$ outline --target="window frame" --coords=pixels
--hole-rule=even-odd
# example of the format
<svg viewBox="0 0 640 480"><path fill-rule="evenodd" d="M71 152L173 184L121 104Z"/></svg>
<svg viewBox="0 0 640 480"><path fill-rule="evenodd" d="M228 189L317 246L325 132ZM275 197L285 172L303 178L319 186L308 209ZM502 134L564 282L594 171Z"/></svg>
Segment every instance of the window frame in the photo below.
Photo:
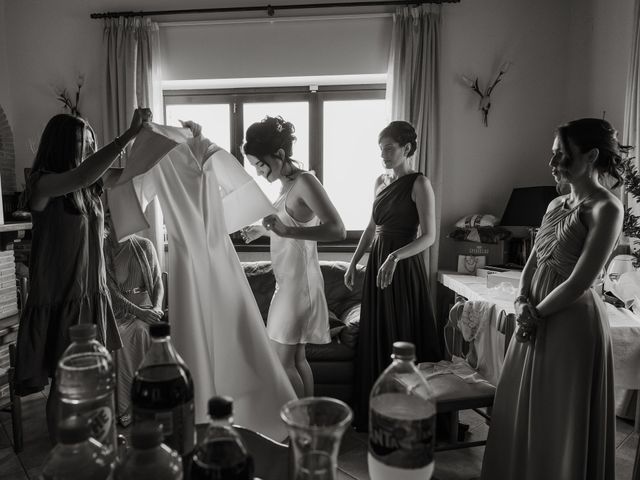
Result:
<svg viewBox="0 0 640 480"><path fill-rule="evenodd" d="M166 119L167 105L208 104L230 104L229 112L231 153L244 166L244 157L241 151L241 146L244 139L243 116L243 103L261 103L307 101L309 106L309 169L314 171L318 179L323 182L323 101L371 99L384 99L386 94L386 84L358 84L356 85L335 85L237 88L184 90L163 90L163 108ZM318 243L318 250L322 252L353 252L364 230L348 230L346 239L341 241ZM231 235L237 251L269 251L269 237L263 237L246 246L236 235Z"/></svg>

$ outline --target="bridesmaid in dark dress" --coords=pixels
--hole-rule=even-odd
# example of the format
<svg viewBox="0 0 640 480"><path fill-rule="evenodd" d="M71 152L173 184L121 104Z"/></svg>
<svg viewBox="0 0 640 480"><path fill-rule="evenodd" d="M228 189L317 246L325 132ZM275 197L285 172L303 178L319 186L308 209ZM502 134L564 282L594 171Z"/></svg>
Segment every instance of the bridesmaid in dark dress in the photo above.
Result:
<svg viewBox="0 0 640 480"><path fill-rule="evenodd" d="M411 124L403 121L393 121L379 135L379 144L385 168L392 170L392 174L383 174L376 180L374 201L371 219L360 240L345 277L345 285L352 289L356 265L371 244L363 290L356 369L356 384L355 427L362 432L368 430L368 407L370 391L379 374L391 363L392 344L397 341L408 341L415 344L417 362L441 360L435 319L429 293L427 272L422 254L435 240L435 215L434 194L429 180L422 174L411 169L409 160L417 147L417 136ZM421 232L418 237L418 226Z"/></svg>
<svg viewBox="0 0 640 480"><path fill-rule="evenodd" d="M55 438L56 412L58 397L54 381L57 362L69 343L68 327L80 323L93 323L97 325L98 340L111 350L118 349L121 345L107 287L103 251L103 209L100 197L102 186L100 179L129 142L136 136L144 121L151 118L149 109L137 109L134 114L129 130L96 152L95 147L95 135L87 122L80 117L64 114L54 116L45 127L27 184L24 200L32 215L32 245L30 263L30 291L21 315L17 344L16 373L16 389L19 396L42 390L51 378L52 382L46 409L50 437Z"/></svg>
<svg viewBox="0 0 640 480"><path fill-rule="evenodd" d="M482 480L552 480L614 480L616 451L612 346L605 304L591 287L610 256L622 230L623 208L618 198L600 182L610 176L618 185L622 179L621 155L628 149L618 143L614 128L603 119L585 118L570 122L557 128L549 165L555 181L570 188L570 193L554 199L549 205L520 281L520 293L515 302L518 327L507 351L494 402L482 470Z"/></svg>

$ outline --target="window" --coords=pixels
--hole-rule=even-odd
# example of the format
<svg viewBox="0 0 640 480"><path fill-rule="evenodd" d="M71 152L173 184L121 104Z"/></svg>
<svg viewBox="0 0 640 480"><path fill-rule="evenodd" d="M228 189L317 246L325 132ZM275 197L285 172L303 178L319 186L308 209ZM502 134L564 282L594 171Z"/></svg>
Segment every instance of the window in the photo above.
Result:
<svg viewBox="0 0 640 480"><path fill-rule="evenodd" d="M241 148L247 126L268 116L280 115L295 125L297 140L294 145L293 158L299 161L305 169L313 170L323 184L344 222L351 241L357 240L369 221L373 197L374 180L383 170L377 143L377 135L387 123L385 109L385 85L363 85L365 86L321 87L313 91L306 87L260 88L251 89L164 91L165 115L167 125L179 126L179 120L192 120L203 125L203 134L229 151L244 164ZM257 177L254 169L248 164L244 165L272 201L279 195L279 182L270 185L263 177Z"/></svg>

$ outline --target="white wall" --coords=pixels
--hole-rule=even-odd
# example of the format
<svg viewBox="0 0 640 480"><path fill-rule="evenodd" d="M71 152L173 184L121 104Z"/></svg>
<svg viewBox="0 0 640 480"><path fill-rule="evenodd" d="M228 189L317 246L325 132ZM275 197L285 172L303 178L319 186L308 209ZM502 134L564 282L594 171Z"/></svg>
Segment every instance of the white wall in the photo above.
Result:
<svg viewBox="0 0 640 480"><path fill-rule="evenodd" d="M621 129L633 0L541 0L534 2L527 0L463 0L458 4L448 4L443 6L441 82L442 152L444 161L443 234L448 231L455 220L469 213L486 212L501 216L512 187L551 184L546 164L555 126L576 116L599 115L606 109L608 118ZM99 11L210 7L213 3L207 0L93 0L26 0L3 2L5 6L6 69L2 68L2 35L0 31L0 66L3 78L8 70L17 157L18 185L22 169L33 161L28 140L36 142L46 121L61 109L52 92L55 85L72 87L78 72L87 75L80 108L97 130L101 133L100 106L101 78L100 70L102 22L89 19L89 13ZM488 128L482 125L477 107L477 97L460 80L460 75L479 76L482 87L493 78L504 60L512 60L514 65L494 92ZM322 52L313 51L306 62L296 61L291 74L278 59L277 69L283 76L312 74ZM376 56L361 42L362 51L354 51L366 61L371 73L379 68L384 49L376 42ZM454 263L449 245L443 241L441 265L451 267ZM307 52L297 50L299 42L294 37L287 44L294 58L306 58ZM265 39L256 31L246 33L245 45L259 45ZM243 0L242 5L263 5L261 0ZM6 85L6 80L0 78L0 102ZM216 6L234 5L230 0L215 2ZM239 73L244 58L237 57ZM224 61L234 60L229 54Z"/></svg>
<svg viewBox="0 0 640 480"><path fill-rule="evenodd" d="M566 3L549 0L534 2L526 0L486 0L482 2L465 2L446 6L442 35L442 151L445 164L442 206L442 236L449 232L456 220L470 213L489 213L501 217L513 186L549 185L553 183L546 164L555 126L564 120L564 87L568 73L566 65L568 32L565 27L570 12ZM512 60L513 65L493 92L488 127L483 127L477 106L479 97L460 81L460 75L478 76L481 89L494 79L502 62ZM455 264L452 241L442 238L440 261L441 267L453 268Z"/></svg>
<svg viewBox="0 0 640 480"><path fill-rule="evenodd" d="M9 67L7 55L6 40L5 0L0 0L0 105L4 111L10 123L12 122L12 103L10 94L9 77Z"/></svg>
<svg viewBox="0 0 640 480"><path fill-rule="evenodd" d="M624 104L633 26L634 0L573 0L571 11L571 38L570 77L567 85L568 111L575 117L596 117L601 118L604 112L607 119L622 133L624 117Z"/></svg>

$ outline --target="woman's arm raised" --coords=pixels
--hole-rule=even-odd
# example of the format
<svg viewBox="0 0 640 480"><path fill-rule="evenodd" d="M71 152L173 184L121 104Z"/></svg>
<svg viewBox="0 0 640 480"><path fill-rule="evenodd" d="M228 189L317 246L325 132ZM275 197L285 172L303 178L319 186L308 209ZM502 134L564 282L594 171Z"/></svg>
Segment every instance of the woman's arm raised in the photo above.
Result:
<svg viewBox="0 0 640 480"><path fill-rule="evenodd" d="M61 196L91 185L102 177L127 144L137 135L144 122L150 118L151 112L147 109L136 109L129 127L124 134L85 159L80 165L73 169L62 173L49 173L42 175L35 185L31 200L32 208L39 209L44 208L49 198Z"/></svg>

